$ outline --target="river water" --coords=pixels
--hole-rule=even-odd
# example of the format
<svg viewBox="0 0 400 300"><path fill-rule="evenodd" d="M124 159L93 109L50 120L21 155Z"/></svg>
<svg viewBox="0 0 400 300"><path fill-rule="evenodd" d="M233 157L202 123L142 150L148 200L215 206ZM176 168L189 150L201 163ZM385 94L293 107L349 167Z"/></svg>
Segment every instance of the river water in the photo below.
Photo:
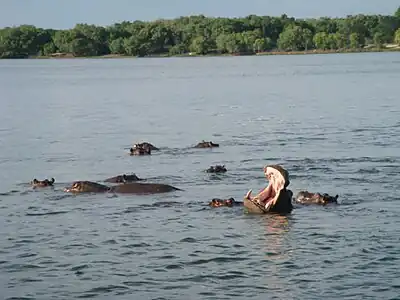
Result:
<svg viewBox="0 0 400 300"><path fill-rule="evenodd" d="M0 298L5 299L322 299L400 299L400 197L398 193L400 186L400 53L250 57L38 60L0 60L1 119L0 125ZM267 184L261 168L267 164L282 164L289 172L293 194L303 190L339 195L339 206L296 206L290 217L245 214L242 207L209 209L207 203L214 197L233 197L239 201L250 188L257 192ZM148 181L171 184L184 190L155 196L88 195L72 196L64 193L63 188L75 180L101 181L108 177L125 173L134 173ZM131 157L126 153L133 142L149 141L162 149L149 156ZM33 190L28 183L34 178L41 179L56 178L55 188ZM213 164L225 164L228 172L220 176L203 172ZM219 143L221 147L212 149L196 149L190 148L203 139Z"/></svg>

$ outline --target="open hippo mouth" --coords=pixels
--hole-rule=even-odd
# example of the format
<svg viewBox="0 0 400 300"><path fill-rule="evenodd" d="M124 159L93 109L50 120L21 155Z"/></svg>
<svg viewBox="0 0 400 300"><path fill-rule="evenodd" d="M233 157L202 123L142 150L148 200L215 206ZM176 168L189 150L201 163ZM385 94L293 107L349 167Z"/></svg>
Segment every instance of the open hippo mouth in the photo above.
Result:
<svg viewBox="0 0 400 300"><path fill-rule="evenodd" d="M262 191L257 195L251 199L250 194L251 196L251 190L247 193L246 198L254 201L268 209L270 207L276 204L282 190L286 189L286 188L290 183L288 173L285 169L278 165L270 165L265 167L264 168L264 173L267 178L269 182L268 187Z"/></svg>

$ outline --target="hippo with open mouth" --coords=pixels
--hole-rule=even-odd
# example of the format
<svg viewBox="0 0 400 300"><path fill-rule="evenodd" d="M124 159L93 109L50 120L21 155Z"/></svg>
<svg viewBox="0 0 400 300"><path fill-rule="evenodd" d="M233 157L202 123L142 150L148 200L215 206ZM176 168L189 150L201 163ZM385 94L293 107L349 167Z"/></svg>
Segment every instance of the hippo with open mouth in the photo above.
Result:
<svg viewBox="0 0 400 300"><path fill-rule="evenodd" d="M108 178L103 182L114 183L121 183L134 182L143 180L144 179L140 179L136 174L125 175L127 174L121 174L123 175L119 175L109 178Z"/></svg>
<svg viewBox="0 0 400 300"><path fill-rule="evenodd" d="M227 168L226 170L225 165L214 165L216 166L212 166L205 171L208 173L223 173L227 172Z"/></svg>
<svg viewBox="0 0 400 300"><path fill-rule="evenodd" d="M287 188L290 183L288 171L279 165L268 165L264 167L264 173L269 182L268 186L253 198L251 195L252 190L249 190L244 199L244 205L248 212L253 213L267 213L271 212L275 213L286 214L290 213L293 209L292 200L293 192Z"/></svg>
<svg viewBox="0 0 400 300"><path fill-rule="evenodd" d="M208 148L219 147L219 144L214 143L211 141L206 142L206 141L202 140L204 141L198 143L194 148Z"/></svg>
<svg viewBox="0 0 400 300"><path fill-rule="evenodd" d="M338 195L334 196L330 196L330 195L326 193L322 194L318 193L314 193L306 191L300 191L296 196L294 200L295 200L296 203L305 204L309 204L326 205L331 203L336 204L337 204Z"/></svg>
<svg viewBox="0 0 400 300"><path fill-rule="evenodd" d="M44 187L53 186L55 179L54 178L42 180L37 180L35 177L30 183L34 188L39 187Z"/></svg>
<svg viewBox="0 0 400 300"><path fill-rule="evenodd" d="M209 206L212 207L225 207L242 206L243 204L243 202L233 200L235 199L231 197L232 198L226 199L213 198L209 203Z"/></svg>
<svg viewBox="0 0 400 300"><path fill-rule="evenodd" d="M178 190L182 190L177 188L170 185L165 184L147 183L126 183L122 185L112 186L111 187L94 182L88 181L77 181L72 184L72 186L64 189L65 192L78 193L102 193L111 192L115 193L136 194L153 194L170 192Z"/></svg>

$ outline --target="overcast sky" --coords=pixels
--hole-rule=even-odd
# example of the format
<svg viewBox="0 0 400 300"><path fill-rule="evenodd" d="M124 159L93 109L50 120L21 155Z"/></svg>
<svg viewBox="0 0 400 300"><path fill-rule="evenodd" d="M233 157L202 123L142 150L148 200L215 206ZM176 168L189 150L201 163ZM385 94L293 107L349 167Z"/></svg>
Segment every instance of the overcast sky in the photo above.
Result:
<svg viewBox="0 0 400 300"><path fill-rule="evenodd" d="M277 16L284 14L298 18L328 16L338 16L343 17L350 14L378 14L393 15L395 11L400 5L400 0L285 0L164 0L69 0L65 1L57 0L0 0L0 27L28 24L46 28L71 28L77 23L84 23L100 25L110 25L117 22L140 20L152 20L160 18L170 18L198 14L209 16L240 17L251 14Z"/></svg>

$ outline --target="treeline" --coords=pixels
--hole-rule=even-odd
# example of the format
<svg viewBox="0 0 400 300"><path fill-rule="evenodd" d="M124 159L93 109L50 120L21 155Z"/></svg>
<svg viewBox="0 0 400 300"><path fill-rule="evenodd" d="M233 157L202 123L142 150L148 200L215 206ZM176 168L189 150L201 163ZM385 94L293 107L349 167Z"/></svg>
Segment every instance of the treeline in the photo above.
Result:
<svg viewBox="0 0 400 300"><path fill-rule="evenodd" d="M135 56L162 55L161 54L177 55L191 52L196 54L223 53L237 54L242 53L255 53L273 50L286 51L299 51L317 49L325 50L332 49L359 49L367 45L373 45L378 48L387 43L400 43L400 7L393 16L377 15L357 15L344 18L297 19L283 15L279 17L260 16L252 15L242 18L212 18L201 16L182 17L171 20L159 20L151 22L138 21L117 23L111 26L105 27L83 24L77 24L73 29L63 30L43 29L28 25L0 29L0 58L24 58L32 56L47 56L57 53L66 53L76 56L97 56L111 54Z"/></svg>

